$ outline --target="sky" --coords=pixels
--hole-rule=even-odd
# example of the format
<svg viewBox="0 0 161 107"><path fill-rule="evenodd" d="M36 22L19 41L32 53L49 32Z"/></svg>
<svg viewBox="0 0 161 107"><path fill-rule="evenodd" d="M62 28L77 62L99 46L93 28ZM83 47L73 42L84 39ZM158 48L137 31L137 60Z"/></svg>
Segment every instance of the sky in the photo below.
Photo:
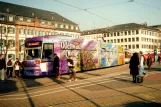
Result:
<svg viewBox="0 0 161 107"><path fill-rule="evenodd" d="M161 25L161 0L0 0L5 2L17 4L40 9L55 12L68 19L79 25L81 31L94 29L107 27L115 25L130 23L136 23L141 24L147 22L148 27L149 26L154 25ZM129 2L129 1L133 1L134 2Z"/></svg>

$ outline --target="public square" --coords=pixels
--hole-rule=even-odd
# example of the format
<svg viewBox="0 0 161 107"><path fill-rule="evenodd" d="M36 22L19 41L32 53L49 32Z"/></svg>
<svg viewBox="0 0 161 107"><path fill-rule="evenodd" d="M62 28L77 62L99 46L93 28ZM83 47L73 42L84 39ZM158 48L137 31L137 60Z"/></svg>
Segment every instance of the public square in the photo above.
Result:
<svg viewBox="0 0 161 107"><path fill-rule="evenodd" d="M61 76L61 79L57 80L53 77L23 78L18 79L16 78L12 78L8 79L7 83L0 83L1 87L0 88L0 103L1 107L73 107L113 107L131 107L135 106L140 107L159 107L161 104L161 66L157 62L152 65L152 71L147 73L143 83L133 83L131 75L129 73L129 64L113 67L82 72L77 73L78 80L69 82L67 80L70 76L66 74ZM146 72L148 67L145 66Z"/></svg>

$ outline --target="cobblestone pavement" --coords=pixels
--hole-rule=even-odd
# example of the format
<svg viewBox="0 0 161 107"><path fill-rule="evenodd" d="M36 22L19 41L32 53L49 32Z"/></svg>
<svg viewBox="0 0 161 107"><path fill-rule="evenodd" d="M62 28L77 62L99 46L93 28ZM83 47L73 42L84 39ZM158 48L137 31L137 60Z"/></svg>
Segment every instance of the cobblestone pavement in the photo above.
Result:
<svg viewBox="0 0 161 107"><path fill-rule="evenodd" d="M128 107L143 106L154 107L161 106L161 65L155 63L152 67L152 71L147 73L143 83L133 83L130 75L129 74L128 64L125 65L96 70L77 73L78 81L74 81L68 82L69 75L61 75L61 79L57 80L53 77L35 78L28 78L18 79L14 78L8 79L7 83L0 83L1 87L0 88L0 107L72 107L70 106L77 107L114 107L112 106L121 107ZM145 68L147 71L146 67Z"/></svg>

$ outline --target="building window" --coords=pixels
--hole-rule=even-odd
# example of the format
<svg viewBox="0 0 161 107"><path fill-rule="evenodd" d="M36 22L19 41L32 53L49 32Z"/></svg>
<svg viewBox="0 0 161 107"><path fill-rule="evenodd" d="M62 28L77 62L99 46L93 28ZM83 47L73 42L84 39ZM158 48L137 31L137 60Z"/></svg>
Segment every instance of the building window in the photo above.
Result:
<svg viewBox="0 0 161 107"><path fill-rule="evenodd" d="M127 42L127 38L125 38L124 41Z"/></svg>
<svg viewBox="0 0 161 107"><path fill-rule="evenodd" d="M139 37L136 37L136 41L139 41Z"/></svg>
<svg viewBox="0 0 161 107"><path fill-rule="evenodd" d="M113 37L113 33L111 33L111 37Z"/></svg>
<svg viewBox="0 0 161 107"><path fill-rule="evenodd" d="M116 33L114 33L114 36L116 36Z"/></svg>
<svg viewBox="0 0 161 107"><path fill-rule="evenodd" d="M69 28L67 24L66 27L67 30Z"/></svg>
<svg viewBox="0 0 161 107"><path fill-rule="evenodd" d="M18 17L19 21L23 21L23 17Z"/></svg>
<svg viewBox="0 0 161 107"><path fill-rule="evenodd" d="M71 26L72 31L73 30L73 26Z"/></svg>
<svg viewBox="0 0 161 107"><path fill-rule="evenodd" d="M116 43L116 39L114 39L114 43Z"/></svg>
<svg viewBox="0 0 161 107"><path fill-rule="evenodd" d="M124 35L127 35L127 31L123 32L126 34Z"/></svg>
<svg viewBox="0 0 161 107"><path fill-rule="evenodd" d="M43 20L41 20L41 24L45 24L45 21Z"/></svg>
<svg viewBox="0 0 161 107"><path fill-rule="evenodd" d="M136 34L139 34L139 30L136 30Z"/></svg>
<svg viewBox="0 0 161 107"><path fill-rule="evenodd" d="M15 32L15 28L11 27L8 27L8 33L14 34Z"/></svg>
<svg viewBox="0 0 161 107"><path fill-rule="evenodd" d="M123 43L123 39L121 39L121 43Z"/></svg>
<svg viewBox="0 0 161 107"><path fill-rule="evenodd" d="M60 24L60 28L63 28L63 24Z"/></svg>
<svg viewBox="0 0 161 107"><path fill-rule="evenodd" d="M128 38L128 42L131 42L131 38Z"/></svg>
<svg viewBox="0 0 161 107"><path fill-rule="evenodd" d="M48 25L51 25L51 21L47 21Z"/></svg>
<svg viewBox="0 0 161 107"><path fill-rule="evenodd" d="M79 30L78 26L77 28L76 26L76 30Z"/></svg>
<svg viewBox="0 0 161 107"><path fill-rule="evenodd" d="M13 16L9 16L9 21L12 22L13 20Z"/></svg>
<svg viewBox="0 0 161 107"><path fill-rule="evenodd" d="M139 48L139 44L136 44L136 48L138 49Z"/></svg>
<svg viewBox="0 0 161 107"><path fill-rule="evenodd" d="M20 28L19 30L19 34L24 34L24 29Z"/></svg>
<svg viewBox="0 0 161 107"><path fill-rule="evenodd" d="M119 42L117 43L120 43L120 39L116 40Z"/></svg>
<svg viewBox="0 0 161 107"><path fill-rule="evenodd" d="M133 43L132 48L133 49L135 49L135 45Z"/></svg>
<svg viewBox="0 0 161 107"><path fill-rule="evenodd" d="M56 29L58 26L58 24L55 23L54 26Z"/></svg>
<svg viewBox="0 0 161 107"><path fill-rule="evenodd" d="M128 35L131 35L131 31L128 31Z"/></svg>
<svg viewBox="0 0 161 107"><path fill-rule="evenodd" d="M38 31L36 29L35 31L35 35L38 35Z"/></svg>
<svg viewBox="0 0 161 107"><path fill-rule="evenodd" d="M63 28L66 29L66 25L63 25Z"/></svg>
<svg viewBox="0 0 161 107"><path fill-rule="evenodd" d="M132 35L135 35L135 31L132 31Z"/></svg>
<svg viewBox="0 0 161 107"><path fill-rule="evenodd" d="M135 42L135 38L132 38L132 42Z"/></svg>
<svg viewBox="0 0 161 107"><path fill-rule="evenodd" d="M27 22L31 22L31 18L27 18Z"/></svg>
<svg viewBox="0 0 161 107"><path fill-rule="evenodd" d="M117 32L117 36L120 36L119 33L120 32Z"/></svg>
<svg viewBox="0 0 161 107"><path fill-rule="evenodd" d="M123 32L120 32L120 36L123 36Z"/></svg>
<svg viewBox="0 0 161 107"><path fill-rule="evenodd" d="M8 45L11 49L11 47L15 47L15 40L8 40Z"/></svg>
<svg viewBox="0 0 161 107"><path fill-rule="evenodd" d="M131 49L131 45L128 45L128 49Z"/></svg>
<svg viewBox="0 0 161 107"><path fill-rule="evenodd" d="M1 33L6 33L6 27L2 26L2 32L0 27L0 33L3 32Z"/></svg>

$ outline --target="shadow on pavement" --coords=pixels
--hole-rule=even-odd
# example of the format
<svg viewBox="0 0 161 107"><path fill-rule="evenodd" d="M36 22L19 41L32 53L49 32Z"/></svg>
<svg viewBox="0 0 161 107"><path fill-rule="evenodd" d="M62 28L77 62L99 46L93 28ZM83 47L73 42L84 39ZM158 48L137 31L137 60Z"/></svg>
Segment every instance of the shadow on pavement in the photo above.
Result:
<svg viewBox="0 0 161 107"><path fill-rule="evenodd" d="M44 85L42 84L41 83L36 81L37 78L30 77L28 78L22 78L22 80L24 84L25 87L36 87Z"/></svg>
<svg viewBox="0 0 161 107"><path fill-rule="evenodd" d="M122 106L125 107L161 107L161 104L160 103L150 102L141 102L137 101L139 102L134 102L128 103Z"/></svg>
<svg viewBox="0 0 161 107"><path fill-rule="evenodd" d="M4 83L0 83L0 93L7 93L15 91L19 90L18 89L16 85L16 81L10 80L8 80Z"/></svg>
<svg viewBox="0 0 161 107"><path fill-rule="evenodd" d="M66 83L61 80L63 79L64 80L65 79L66 81L66 78L62 78L61 76L61 79L57 79L54 77L55 78L51 77L47 77L50 79L54 82L58 84L61 84Z"/></svg>

